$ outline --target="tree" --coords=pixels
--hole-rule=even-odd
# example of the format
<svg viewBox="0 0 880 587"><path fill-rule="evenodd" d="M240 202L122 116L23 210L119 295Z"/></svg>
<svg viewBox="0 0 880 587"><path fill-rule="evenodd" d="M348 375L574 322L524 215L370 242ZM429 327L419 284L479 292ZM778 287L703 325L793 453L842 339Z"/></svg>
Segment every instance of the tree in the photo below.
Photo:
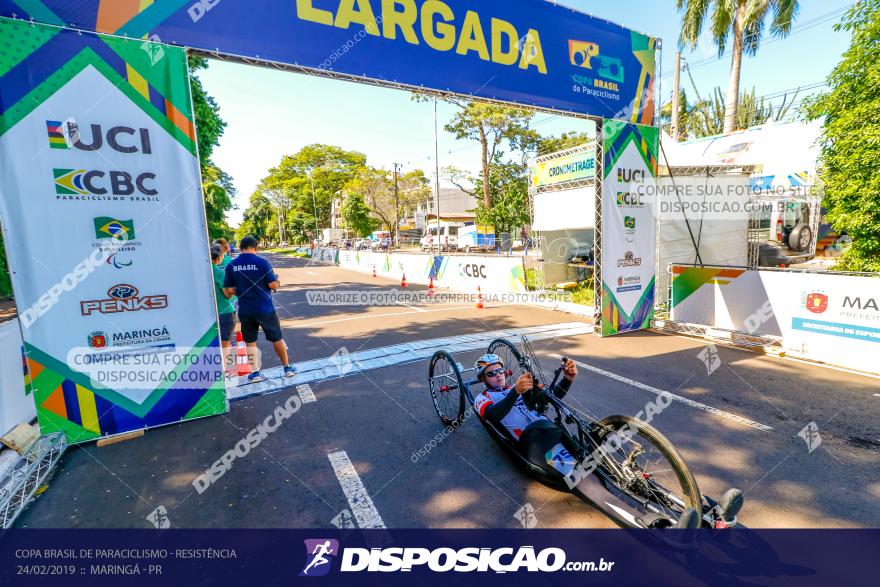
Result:
<svg viewBox="0 0 880 587"><path fill-rule="evenodd" d="M197 77L191 74L190 79L200 164L203 182L203 191L209 235L213 238L231 236L232 232L225 219L226 212L234 208L233 199L235 191L231 178L211 161L211 157L225 130L226 124L219 115L219 107L216 102L206 91ZM189 55L188 59L190 70L194 72L209 67L206 58Z"/></svg>
<svg viewBox="0 0 880 587"><path fill-rule="evenodd" d="M493 205L487 209L483 201L478 201L476 212L476 219L479 224L495 226L496 232L511 232L517 227L524 226L530 222L530 215L528 195L528 169L526 165L514 162L503 162L497 159L491 167L490 177L491 191L494 195ZM483 189L482 178L475 178L474 181L478 189Z"/></svg>
<svg viewBox="0 0 880 587"><path fill-rule="evenodd" d="M728 46L728 37L732 36L733 42L731 68L724 119L723 132L728 133L736 130L742 61L743 54L754 56L757 52L765 29L767 16L772 11L773 15L770 25L770 32L773 37L784 38L790 33L793 21L799 12L799 2L795 0L675 0L678 11L683 13L679 45L681 49L697 47L710 7L712 11L710 28L720 59Z"/></svg>
<svg viewBox="0 0 880 587"><path fill-rule="evenodd" d="M358 175L345 186L345 193L350 195L359 195L385 229L393 231L396 218L402 217L405 210L425 200L430 194L429 181L422 170L413 170L399 177L398 182L398 194L395 200L393 175L388 170L365 167L359 171Z"/></svg>
<svg viewBox="0 0 880 587"><path fill-rule="evenodd" d="M445 97L444 101L457 107L458 111L450 122L443 126L445 130L455 135L456 139L479 141L481 148L481 175L483 179L480 196L486 209L491 208L492 202L491 182L489 178L492 166L499 160L500 150L506 143L513 151L521 154L521 163L525 163L530 153L536 149L541 135L529 127L534 117L534 112L482 102L471 101ZM417 101L429 101L434 99L424 95L414 94L413 99ZM473 195L478 195L471 190L464 190Z"/></svg>
<svg viewBox="0 0 880 587"><path fill-rule="evenodd" d="M341 216L346 228L359 237L365 237L372 233L376 227L376 221L371 215L371 209L366 203L363 196L359 194L351 194L346 199L341 210Z"/></svg>
<svg viewBox="0 0 880 587"><path fill-rule="evenodd" d="M587 132L572 132L570 133L563 133L558 137L547 137L539 139L537 150L539 156L564 150L579 146L594 140Z"/></svg>
<svg viewBox="0 0 880 587"><path fill-rule="evenodd" d="M880 0L862 0L846 13L841 24L836 25L836 30L844 30L852 34L851 45L826 80L831 90L806 104L804 109L809 119L820 119L824 122L820 163L821 177L824 183L827 218L837 231L845 230L853 242L842 256L836 268L843 270L880 271L880 161L877 156L880 145Z"/></svg>
<svg viewBox="0 0 880 587"><path fill-rule="evenodd" d="M265 239L269 234L269 229L274 213L271 203L265 196L257 192L251 195L249 204L244 214L243 220L236 233L236 238L239 240L245 236L251 235L260 240Z"/></svg>
<svg viewBox="0 0 880 587"><path fill-rule="evenodd" d="M286 206L286 200L290 203L288 210L309 213L312 217L312 231L317 217L320 224L328 224L332 201L366 164L366 157L363 153L348 151L336 146L320 144L313 144L305 147L295 154L284 156L278 166L269 170L269 174L259 184L258 191L272 190L279 198L279 206ZM314 195L312 190L314 181Z"/></svg>
<svg viewBox="0 0 880 587"><path fill-rule="evenodd" d="M210 161L202 172L202 188L206 205L206 215L210 239L215 239L221 237L228 238L233 232L226 222L225 212L233 207L232 199L236 193L231 177Z"/></svg>
<svg viewBox="0 0 880 587"><path fill-rule="evenodd" d="M685 93L681 91L679 109L679 135L676 140L686 140L690 138L700 138L717 135L723 133L726 103L725 96L720 87L716 87L712 99L699 101L694 104L689 104ZM739 106L735 130L743 130L770 120L779 121L784 119L789 113L797 95L797 90L791 98L786 94L779 105L774 104L756 96L754 87L750 92L743 92L738 100ZM660 110L661 125L666 132L672 134L671 121L672 106L670 101L663 105Z"/></svg>
<svg viewBox="0 0 880 587"><path fill-rule="evenodd" d="M799 92L796 91L790 101L787 94L783 97L782 102L778 107L765 101L763 97L757 98L754 86L750 92L743 92L738 101L739 106L734 130L743 130L770 120L779 121L786 117ZM724 128L726 115L726 98L720 87L716 87L712 99L699 102L689 110L687 121L689 125L688 129L695 138L699 138L716 135L725 132Z"/></svg>
<svg viewBox="0 0 880 587"><path fill-rule="evenodd" d="M6 257L2 234L0 232L0 297L9 296L12 294L11 284L9 272L6 263Z"/></svg>

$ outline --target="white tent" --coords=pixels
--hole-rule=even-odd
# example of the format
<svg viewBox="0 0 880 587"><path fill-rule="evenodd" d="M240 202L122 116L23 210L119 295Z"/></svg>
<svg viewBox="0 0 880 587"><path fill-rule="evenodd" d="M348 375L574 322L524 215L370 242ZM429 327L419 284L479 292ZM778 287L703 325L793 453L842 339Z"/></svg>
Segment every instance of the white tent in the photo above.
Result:
<svg viewBox="0 0 880 587"><path fill-rule="evenodd" d="M661 138L669 166L675 167L705 165L755 165L756 171L752 177L752 189L757 193L771 191L777 193L784 190L792 194L804 194L815 182L818 157L820 153L819 141L822 130L821 121L777 123L770 121L762 125L724 135L719 135L678 143L665 134ZM666 161L661 155L661 164L667 165Z"/></svg>

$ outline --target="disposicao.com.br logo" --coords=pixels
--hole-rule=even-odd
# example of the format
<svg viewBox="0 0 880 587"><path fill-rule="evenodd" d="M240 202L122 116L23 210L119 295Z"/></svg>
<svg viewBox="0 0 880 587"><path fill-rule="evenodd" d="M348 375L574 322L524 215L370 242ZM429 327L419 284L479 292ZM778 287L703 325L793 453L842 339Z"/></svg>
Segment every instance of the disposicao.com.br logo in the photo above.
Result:
<svg viewBox="0 0 880 587"><path fill-rule="evenodd" d="M477 572L514 573L520 571L533 572L582 571L610 572L615 562L603 560L582 562L578 561L567 562L565 551L559 548L545 548L537 552L533 546L491 548L483 547L467 547L458 549L447 547L433 549L414 547L362 548L346 548L339 554L338 541L327 539L305 540L307 554L306 563L300 576L311 576L326 575L331 569L333 560L341 553L339 572L410 572L419 567L434 572Z"/></svg>

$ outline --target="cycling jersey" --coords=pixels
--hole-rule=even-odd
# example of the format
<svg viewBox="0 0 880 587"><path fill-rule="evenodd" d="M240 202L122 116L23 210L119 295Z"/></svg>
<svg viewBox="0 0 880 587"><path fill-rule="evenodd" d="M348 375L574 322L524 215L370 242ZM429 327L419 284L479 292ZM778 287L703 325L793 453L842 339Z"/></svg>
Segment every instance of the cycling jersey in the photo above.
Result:
<svg viewBox="0 0 880 587"><path fill-rule="evenodd" d="M475 407L480 416L485 419L485 411L491 405L502 402L510 393L517 395L516 399L508 413L501 419L501 423L514 438L518 440L527 426L532 423L541 420L550 420L534 411L529 409L523 400L522 396L518 394L511 387L505 389L499 388L487 389L475 399Z"/></svg>

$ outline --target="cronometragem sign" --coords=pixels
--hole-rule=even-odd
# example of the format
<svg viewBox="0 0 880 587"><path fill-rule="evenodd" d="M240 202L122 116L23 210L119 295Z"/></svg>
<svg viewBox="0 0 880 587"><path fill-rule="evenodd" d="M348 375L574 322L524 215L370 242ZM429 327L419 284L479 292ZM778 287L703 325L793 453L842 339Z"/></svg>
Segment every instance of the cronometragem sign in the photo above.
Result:
<svg viewBox="0 0 880 587"><path fill-rule="evenodd" d="M184 46L226 57L271 62L385 84L396 84L415 89L424 88L648 125L654 123L654 94L657 39L544 0L394 0L259 0L158 0L154 2L110 0L75 2L67 0L0 0L0 16L14 17L128 37Z"/></svg>

